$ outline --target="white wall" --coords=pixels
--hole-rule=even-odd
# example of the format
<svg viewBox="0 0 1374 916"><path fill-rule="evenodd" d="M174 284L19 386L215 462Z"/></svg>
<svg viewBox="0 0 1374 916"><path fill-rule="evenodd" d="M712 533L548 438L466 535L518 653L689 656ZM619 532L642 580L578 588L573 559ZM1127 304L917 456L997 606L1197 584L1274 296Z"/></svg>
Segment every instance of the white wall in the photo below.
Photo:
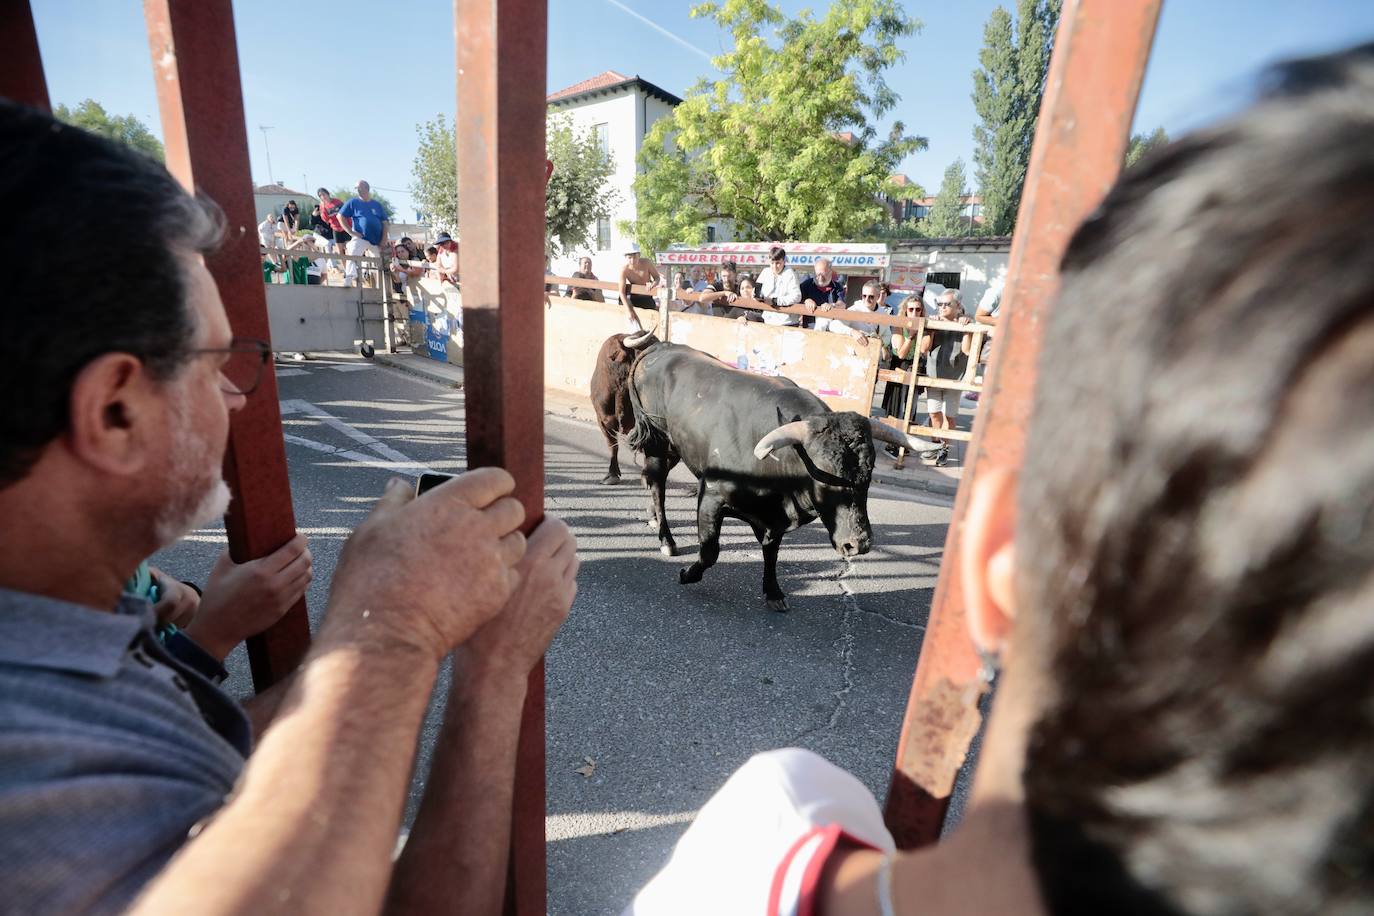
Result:
<svg viewBox="0 0 1374 916"><path fill-rule="evenodd" d="M595 227L590 227L589 235L594 242L589 252L593 260L593 270L599 279L615 281L622 264L624 246L629 239L619 230L619 221L634 221L637 216L633 185L637 169L637 157L644 135L656 120L671 113L671 106L637 91L625 90L608 97L597 97L576 105L550 110L550 117L568 115L578 132L600 123L607 123L609 151L615 163L608 185L619 193L619 199L611 215L611 248L607 251L595 251ZM576 269L578 255L555 259L552 266L554 273L566 276Z"/></svg>
<svg viewBox="0 0 1374 916"><path fill-rule="evenodd" d="M1005 278L1009 262L1009 252L985 252L937 251L938 258L927 266L928 273L942 272L959 273L961 277L960 292L967 312L971 314L989 285L994 279ZM920 249L910 249L910 253L918 256L923 253ZM903 255L909 250L903 249Z"/></svg>

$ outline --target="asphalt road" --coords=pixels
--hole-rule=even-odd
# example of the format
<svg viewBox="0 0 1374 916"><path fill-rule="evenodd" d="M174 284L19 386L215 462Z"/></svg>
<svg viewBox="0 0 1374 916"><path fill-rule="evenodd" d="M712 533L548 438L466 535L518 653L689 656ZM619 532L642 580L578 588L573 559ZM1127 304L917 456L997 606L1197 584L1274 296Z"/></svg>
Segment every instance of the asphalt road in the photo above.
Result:
<svg viewBox="0 0 1374 916"><path fill-rule="evenodd" d="M699 585L679 586L676 571L688 559L663 557L643 520L646 501L631 464L618 488L599 484L607 461L599 434L589 423L545 416L546 507L572 524L583 561L576 604L547 657L547 736L549 911L554 914L617 913L663 861L697 809L734 769L756 752L787 745L811 748L852 771L883 799L951 511L946 500L876 487L869 500L875 550L848 565L832 550L818 522L786 536L779 561L780 580L793 610L771 614L762 606L760 549L744 524L727 522L720 561ZM297 526L310 537L317 575L307 599L317 625L339 549L391 475L427 469L455 472L464 468L463 393L354 359L343 357L277 365ZM179 576L202 581L225 542L222 528L208 528L157 557L158 564ZM667 507L680 549L695 552L694 480L675 473ZM438 725L438 709L430 708L407 816L412 818ZM231 658L229 688L241 695L252 690L242 649Z"/></svg>

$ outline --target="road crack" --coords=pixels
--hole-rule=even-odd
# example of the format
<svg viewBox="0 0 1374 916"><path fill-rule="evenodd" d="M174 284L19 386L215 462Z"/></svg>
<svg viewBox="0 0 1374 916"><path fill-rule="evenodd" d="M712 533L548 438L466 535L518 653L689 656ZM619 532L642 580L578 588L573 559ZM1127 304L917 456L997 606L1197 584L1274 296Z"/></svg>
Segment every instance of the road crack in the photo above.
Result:
<svg viewBox="0 0 1374 916"><path fill-rule="evenodd" d="M833 578L840 589L842 609L840 636L834 641L839 647L841 666L841 686L833 694L833 702L825 723L803 730L792 742L797 743L820 732L835 729L840 717L847 708L847 698L854 688L853 671L853 656L856 640L853 628L854 614L864 614L876 617L904 628L924 632L925 626L900 619L886 613L865 608L858 602L858 597L845 580L854 567L845 559L842 570Z"/></svg>

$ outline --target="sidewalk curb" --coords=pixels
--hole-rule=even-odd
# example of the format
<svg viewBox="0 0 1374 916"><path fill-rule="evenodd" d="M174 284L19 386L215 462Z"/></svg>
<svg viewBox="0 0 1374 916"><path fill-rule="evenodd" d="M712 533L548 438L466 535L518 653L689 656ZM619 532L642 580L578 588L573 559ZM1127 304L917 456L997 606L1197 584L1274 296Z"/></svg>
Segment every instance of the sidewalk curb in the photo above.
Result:
<svg viewBox="0 0 1374 916"><path fill-rule="evenodd" d="M409 375L427 380L454 389L461 389L463 385L462 368L451 367L423 357L400 358L395 354L376 353L373 358L373 363ZM432 368L422 363L435 363ZM437 368L442 365L445 369Z"/></svg>
<svg viewBox="0 0 1374 916"><path fill-rule="evenodd" d="M451 388L461 390L463 386L462 369L435 362L424 357L399 358L394 354L377 353L372 360L378 365ZM874 469L873 479L875 483L893 488L926 493L953 501L960 482L942 477L931 478L927 476L908 477L879 466ZM546 392L544 413L595 426L594 419L587 413L573 410L571 405L563 402L571 397L560 393L551 399ZM880 463L887 458L880 450L877 459ZM434 363L430 367L424 363Z"/></svg>

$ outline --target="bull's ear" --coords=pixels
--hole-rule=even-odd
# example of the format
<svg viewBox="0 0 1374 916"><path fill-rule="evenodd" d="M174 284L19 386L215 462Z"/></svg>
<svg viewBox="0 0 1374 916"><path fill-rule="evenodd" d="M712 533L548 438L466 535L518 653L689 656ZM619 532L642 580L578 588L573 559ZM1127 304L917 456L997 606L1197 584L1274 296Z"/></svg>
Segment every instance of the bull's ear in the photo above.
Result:
<svg viewBox="0 0 1374 916"><path fill-rule="evenodd" d="M809 429L806 421L795 421L781 425L762 438L754 448L754 455L759 461L771 456L777 449L804 444L809 434Z"/></svg>

